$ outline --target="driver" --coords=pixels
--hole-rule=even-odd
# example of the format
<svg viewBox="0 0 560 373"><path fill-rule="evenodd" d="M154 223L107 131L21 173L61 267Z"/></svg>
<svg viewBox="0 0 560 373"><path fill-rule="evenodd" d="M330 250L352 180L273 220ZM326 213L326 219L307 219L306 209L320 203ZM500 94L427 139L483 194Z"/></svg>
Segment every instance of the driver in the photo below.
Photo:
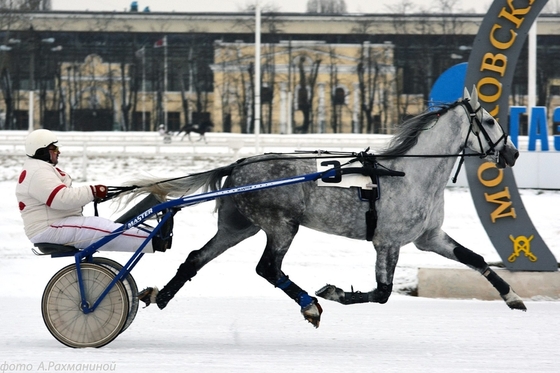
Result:
<svg viewBox="0 0 560 373"><path fill-rule="evenodd" d="M39 129L30 133L26 138L25 149L27 156L17 182L16 195L26 235L32 243L48 243L70 245L82 250L123 225L105 218L96 216L83 216L82 211L84 206L96 199L104 199L107 195L107 187L103 185L88 185L72 188L72 180L69 174L56 167L60 153L57 138L50 130ZM135 252L148 236L148 232L132 227L104 245L99 250ZM166 251L171 245L171 232L168 238L162 239L157 235L144 247L143 252Z"/></svg>

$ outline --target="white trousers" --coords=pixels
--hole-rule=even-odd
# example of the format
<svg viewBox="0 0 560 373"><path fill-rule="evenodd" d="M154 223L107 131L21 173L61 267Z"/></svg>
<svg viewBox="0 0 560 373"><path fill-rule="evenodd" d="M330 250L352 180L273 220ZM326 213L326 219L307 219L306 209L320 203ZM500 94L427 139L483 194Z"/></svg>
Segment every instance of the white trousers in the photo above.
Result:
<svg viewBox="0 0 560 373"><path fill-rule="evenodd" d="M49 243L71 245L82 250L123 225L105 218L94 216L77 216L63 219L49 226L46 230L31 238L31 243ZM149 235L148 232L143 231L136 228L130 228L98 249L101 251L111 251L132 252L136 251ZM151 240L141 252L148 253L153 253L153 248Z"/></svg>

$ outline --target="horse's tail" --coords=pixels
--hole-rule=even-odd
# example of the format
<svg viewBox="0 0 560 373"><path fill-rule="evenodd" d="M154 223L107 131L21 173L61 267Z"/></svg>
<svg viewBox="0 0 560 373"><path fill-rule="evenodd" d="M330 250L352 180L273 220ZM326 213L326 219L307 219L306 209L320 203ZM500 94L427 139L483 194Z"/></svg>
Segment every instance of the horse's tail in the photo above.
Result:
<svg viewBox="0 0 560 373"><path fill-rule="evenodd" d="M121 194L118 198L119 203L124 196L129 201L143 194L154 194L159 200L163 201L169 198L176 198L194 193L199 190L206 192L210 190L214 191L220 189L222 179L231 174L236 165L233 164L221 167L211 170L170 179L158 178L144 178L129 181L127 184L136 186L129 192Z"/></svg>

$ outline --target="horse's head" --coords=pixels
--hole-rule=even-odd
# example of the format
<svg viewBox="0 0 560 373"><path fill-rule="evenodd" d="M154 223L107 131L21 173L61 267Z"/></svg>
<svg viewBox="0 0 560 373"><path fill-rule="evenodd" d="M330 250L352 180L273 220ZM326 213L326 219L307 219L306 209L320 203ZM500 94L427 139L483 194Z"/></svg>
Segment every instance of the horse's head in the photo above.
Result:
<svg viewBox="0 0 560 373"><path fill-rule="evenodd" d="M469 116L470 124L469 133L465 144L467 148L480 153L487 159L496 163L498 168L513 167L519 155L518 151L507 135L503 128L492 115L489 114L481 105L478 99L478 93L475 86L471 95L465 87L462 103Z"/></svg>

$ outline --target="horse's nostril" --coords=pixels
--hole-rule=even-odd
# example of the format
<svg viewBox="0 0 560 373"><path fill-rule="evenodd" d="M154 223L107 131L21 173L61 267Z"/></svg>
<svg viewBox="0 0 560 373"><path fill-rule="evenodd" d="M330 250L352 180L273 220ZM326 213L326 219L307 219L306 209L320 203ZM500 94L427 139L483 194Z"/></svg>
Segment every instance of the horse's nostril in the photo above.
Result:
<svg viewBox="0 0 560 373"><path fill-rule="evenodd" d="M519 153L517 150L514 155L514 159L517 159L519 157Z"/></svg>

